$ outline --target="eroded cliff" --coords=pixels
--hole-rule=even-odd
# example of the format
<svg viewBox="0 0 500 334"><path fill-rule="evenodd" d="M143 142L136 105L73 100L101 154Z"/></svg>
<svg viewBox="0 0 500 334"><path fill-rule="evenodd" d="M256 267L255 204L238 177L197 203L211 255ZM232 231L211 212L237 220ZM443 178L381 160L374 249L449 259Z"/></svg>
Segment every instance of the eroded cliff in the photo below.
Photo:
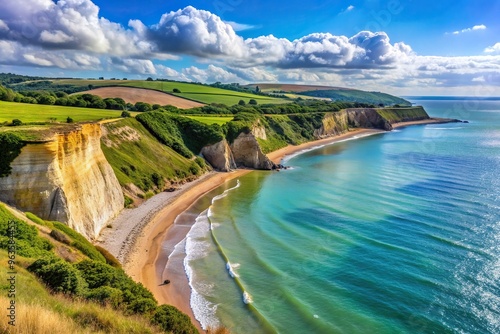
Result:
<svg viewBox="0 0 500 334"><path fill-rule="evenodd" d="M206 146L201 149L201 154L210 165L217 170L227 172L237 168L231 149L229 145L224 138L223 140L215 144Z"/></svg>
<svg viewBox="0 0 500 334"><path fill-rule="evenodd" d="M256 138L267 139L267 136L265 128L261 126L255 126L250 133L241 132L233 142L230 147L233 154L236 166L249 168L269 170L273 169L274 164L263 152Z"/></svg>
<svg viewBox="0 0 500 334"><path fill-rule="evenodd" d="M44 219L64 222L90 239L95 238L108 221L118 213L124 206L124 198L118 181L111 167L104 157L100 146L101 128L99 124L83 124L66 132L55 134L51 139L41 143L30 143L23 148L20 155L11 163L12 170L9 176L0 178L0 200L23 210L32 212Z"/></svg>

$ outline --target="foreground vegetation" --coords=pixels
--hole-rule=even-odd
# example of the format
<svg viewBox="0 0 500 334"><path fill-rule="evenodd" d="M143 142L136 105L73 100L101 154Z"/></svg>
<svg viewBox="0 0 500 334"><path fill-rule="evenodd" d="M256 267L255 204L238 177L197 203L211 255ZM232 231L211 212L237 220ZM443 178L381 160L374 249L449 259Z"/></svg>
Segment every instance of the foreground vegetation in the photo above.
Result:
<svg viewBox="0 0 500 334"><path fill-rule="evenodd" d="M109 253L101 252L77 233L65 225L55 222L47 222L30 215L39 224L38 228L12 215L4 205L0 205L0 260L3 264L0 268L2 277L7 277L7 250L13 251L9 236L14 236L15 244L16 297L17 309L21 312L16 320L19 327L8 326L8 318L4 316L0 326L2 332L21 333L54 333L55 328L63 328L62 333L198 333L187 316L171 306L163 305L159 306L151 293L139 283L135 283L119 266L118 262ZM8 302L5 297L10 287L9 282L5 280L0 283L3 298L0 301ZM24 306L31 311L25 311Z"/></svg>

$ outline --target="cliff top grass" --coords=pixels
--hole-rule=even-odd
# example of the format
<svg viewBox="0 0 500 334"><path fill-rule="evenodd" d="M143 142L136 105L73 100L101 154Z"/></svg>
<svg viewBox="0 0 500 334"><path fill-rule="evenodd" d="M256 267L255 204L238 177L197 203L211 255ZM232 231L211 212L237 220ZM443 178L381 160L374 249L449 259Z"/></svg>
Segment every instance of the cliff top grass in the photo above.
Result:
<svg viewBox="0 0 500 334"><path fill-rule="evenodd" d="M119 118L121 115L121 111L86 108L70 107L53 105L31 104L0 101L0 123L11 123L14 119L18 119L25 123L40 123L44 122L48 123L61 122L66 122L68 117L72 118L74 122L95 121L105 119Z"/></svg>

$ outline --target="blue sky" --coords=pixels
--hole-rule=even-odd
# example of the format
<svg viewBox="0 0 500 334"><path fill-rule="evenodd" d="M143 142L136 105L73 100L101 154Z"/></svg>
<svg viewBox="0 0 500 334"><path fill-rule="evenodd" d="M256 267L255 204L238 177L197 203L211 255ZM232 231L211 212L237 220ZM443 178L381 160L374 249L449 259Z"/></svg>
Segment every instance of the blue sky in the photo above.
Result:
<svg viewBox="0 0 500 334"><path fill-rule="evenodd" d="M387 92L402 95L500 95L500 24L497 16L500 11L500 1L429 0L305 1L289 0L285 2L226 0L202 1L136 0L22 0L2 0L0 4L0 71L55 76L139 78L154 77L203 82L291 82L340 86Z"/></svg>

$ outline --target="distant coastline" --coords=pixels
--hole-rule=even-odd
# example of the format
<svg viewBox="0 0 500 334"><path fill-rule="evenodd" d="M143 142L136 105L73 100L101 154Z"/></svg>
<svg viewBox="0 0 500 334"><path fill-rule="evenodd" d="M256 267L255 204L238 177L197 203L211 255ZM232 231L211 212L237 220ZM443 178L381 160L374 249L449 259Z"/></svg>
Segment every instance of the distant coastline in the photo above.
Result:
<svg viewBox="0 0 500 334"><path fill-rule="evenodd" d="M241 169L228 173L213 172L189 184L162 200L154 200L164 194L157 195L137 208L133 214L129 212L124 213L127 219L122 219L120 230L112 229L101 235L99 239L102 245L116 255L124 263L124 268L128 274L151 290L159 302L173 305L190 316L197 327L201 329L199 322L195 318L190 305L190 288L183 268L175 268L175 273L169 273L169 277L175 277L175 282L163 287L162 282L163 271L168 260L168 255L160 251L165 243L175 241L180 242L187 234L171 233L171 228L180 214L188 209L199 199L209 192L217 188L226 182L239 177L253 170ZM340 135L309 142L296 146L290 145L267 155L274 163L280 163L285 156L346 140L350 140L385 132L377 129L356 129ZM453 119L432 118L424 120L398 123L393 124L394 129L406 126L457 122ZM115 241L124 239L128 241L122 244Z"/></svg>

